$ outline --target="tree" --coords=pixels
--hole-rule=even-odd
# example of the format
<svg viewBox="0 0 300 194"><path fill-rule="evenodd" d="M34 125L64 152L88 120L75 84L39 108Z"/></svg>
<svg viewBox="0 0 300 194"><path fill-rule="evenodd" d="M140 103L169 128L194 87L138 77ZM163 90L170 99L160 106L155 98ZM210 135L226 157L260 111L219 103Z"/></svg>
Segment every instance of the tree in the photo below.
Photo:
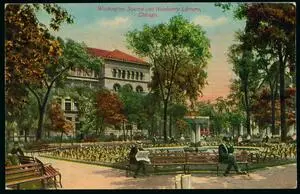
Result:
<svg viewBox="0 0 300 194"><path fill-rule="evenodd" d="M254 99L254 103L252 106L254 119L261 128L265 129L269 127L273 124L271 107L273 103L269 103L272 101L272 95L270 90L266 88L265 88L260 91L260 93ZM288 111L286 113L287 122L287 126L291 126L296 123L295 122L295 88L287 88L285 92L286 99ZM275 118L275 125L277 128L280 124L280 101L277 99L275 99L275 114L279 116Z"/></svg>
<svg viewBox="0 0 300 194"><path fill-rule="evenodd" d="M53 101L50 106L49 112L51 123L52 131L58 132L61 133L61 141L62 143L63 134L67 134L66 135L74 131L74 128L71 122L71 121L66 120L60 104L59 104L55 101Z"/></svg>
<svg viewBox="0 0 300 194"><path fill-rule="evenodd" d="M238 39L241 43L230 46L230 51L228 55L229 59L229 62L233 64L233 69L234 73L238 76L237 81L239 82L239 86L238 90L242 92L242 103L244 110L246 114L246 125L247 133L251 135L250 117L251 119L251 111L250 106L251 108L252 100L251 102L252 97L260 86L261 85L260 81L261 77L257 64L257 60L254 55L249 44L244 42L245 38L249 35L244 33L240 32L236 34Z"/></svg>
<svg viewBox="0 0 300 194"><path fill-rule="evenodd" d="M153 71L153 75L151 87L159 89L159 93L163 103L164 113L163 119L164 121L164 125L163 130L165 143L167 140L167 115L168 105L173 92L176 87L176 79L179 77L177 72L183 72L186 68L195 67L202 69L206 66L208 60L211 56L209 49L209 40L206 38L205 33L200 26L192 23L180 16L173 16L168 23L164 23L153 26L144 25L142 31L134 30L127 33L127 41L131 49L140 56L149 58ZM192 88L193 92L198 94L203 85L198 85ZM205 77L203 73L198 73L198 76L204 84ZM187 88L183 88L183 92L187 92ZM188 80L183 80L180 82L188 82Z"/></svg>
<svg viewBox="0 0 300 194"><path fill-rule="evenodd" d="M54 30L59 30L60 24L64 22L73 23L72 16L69 15L66 10L54 4L8 4L5 8L5 99L7 112L6 116L10 116L20 108L20 106L26 102L27 91L24 87L25 85L36 84L45 72L46 65L50 62L51 59L59 56L61 51L58 42L50 38L49 29L37 19L36 14L37 11L42 9L52 16L50 23L50 27Z"/></svg>
<svg viewBox="0 0 300 194"><path fill-rule="evenodd" d="M111 125L118 125L123 123L126 121L126 117L124 115L124 106L121 100L116 93L113 93L107 90L103 89L102 91L97 92L96 97L97 116L98 116L102 119L102 123L105 123ZM123 130L125 130L124 127Z"/></svg>
<svg viewBox="0 0 300 194"><path fill-rule="evenodd" d="M49 99L52 88L53 89L54 85L59 86L67 75L67 71L71 68L76 67L84 70L91 69L99 71L102 63L100 59L89 54L86 47L83 43L81 44L69 39L65 43L62 39L58 39L60 43L62 50L62 55L57 59L51 61L47 66L44 73L36 84L26 85L26 87L30 92L34 94L38 103L39 120L38 124L38 128L36 132L36 138L37 140L41 139L42 135L44 120L44 116L46 111L47 103Z"/></svg>
<svg viewBox="0 0 300 194"><path fill-rule="evenodd" d="M184 125L182 121L183 121L184 116L186 115L187 112L187 109L185 105L182 104L171 104L168 111L170 118L172 118L172 120L171 119L169 124L170 126L169 136L172 137L172 128L171 127L172 126L172 120L174 120L177 125L178 123L181 125L179 128L176 126L176 129L179 129L179 131L182 130L183 127L184 127ZM180 130L179 128L182 127Z"/></svg>
<svg viewBox="0 0 300 194"><path fill-rule="evenodd" d="M118 94L121 100L124 105L124 115L127 119L128 123L133 124L139 125L142 123L146 123L146 119L147 120L145 112L143 108L143 101L144 96L143 94L132 91L132 90L129 85L124 85L118 92ZM128 127L127 130L129 129Z"/></svg>
<svg viewBox="0 0 300 194"><path fill-rule="evenodd" d="M290 70L295 70L295 47L296 13L295 6L290 3L276 3L272 4L264 3L255 3L247 6L246 15L247 20L246 23L246 32L251 34L252 38L249 40L253 46L258 50L261 48L268 48L269 54L277 57L279 66L280 97L281 133L281 140L285 143L287 135L286 124L286 113L285 80L286 67L289 66Z"/></svg>

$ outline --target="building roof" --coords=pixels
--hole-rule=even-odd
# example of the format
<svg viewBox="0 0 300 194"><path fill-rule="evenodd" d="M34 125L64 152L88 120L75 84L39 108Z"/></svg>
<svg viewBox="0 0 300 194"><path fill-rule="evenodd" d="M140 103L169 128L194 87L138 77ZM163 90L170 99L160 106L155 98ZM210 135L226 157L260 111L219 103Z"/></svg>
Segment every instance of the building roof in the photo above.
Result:
<svg viewBox="0 0 300 194"><path fill-rule="evenodd" d="M88 48L88 52L93 55L96 56L106 59L116 60L119 61L123 61L131 63L136 63L140 64L147 65L148 63L144 61L143 60L128 54L116 49L112 51L105 50L101 49L93 48Z"/></svg>

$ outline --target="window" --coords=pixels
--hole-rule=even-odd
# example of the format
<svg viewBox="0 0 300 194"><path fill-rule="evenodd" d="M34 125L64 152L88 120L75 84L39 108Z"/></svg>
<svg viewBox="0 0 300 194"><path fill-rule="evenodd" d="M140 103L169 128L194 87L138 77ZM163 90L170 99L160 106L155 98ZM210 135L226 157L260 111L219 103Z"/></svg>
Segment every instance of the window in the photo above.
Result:
<svg viewBox="0 0 300 194"><path fill-rule="evenodd" d="M79 117L75 117L75 121L78 122L79 122Z"/></svg>
<svg viewBox="0 0 300 194"><path fill-rule="evenodd" d="M138 80L139 74L139 72L136 72L136 80Z"/></svg>
<svg viewBox="0 0 300 194"><path fill-rule="evenodd" d="M127 79L130 79L130 71L127 71Z"/></svg>
<svg viewBox="0 0 300 194"><path fill-rule="evenodd" d="M143 88L141 86L137 86L136 89L136 91L140 93L141 92L143 92Z"/></svg>
<svg viewBox="0 0 300 194"><path fill-rule="evenodd" d="M131 79L134 79L134 71L132 71L131 74Z"/></svg>
<svg viewBox="0 0 300 194"><path fill-rule="evenodd" d="M79 131L80 129L80 123L76 123L75 126L76 131Z"/></svg>
<svg viewBox="0 0 300 194"><path fill-rule="evenodd" d="M121 78L121 70L118 70L118 78Z"/></svg>
<svg viewBox="0 0 300 194"><path fill-rule="evenodd" d="M126 88L128 91L132 91L133 89L132 85L131 84L127 84L122 87Z"/></svg>
<svg viewBox="0 0 300 194"><path fill-rule="evenodd" d="M123 70L122 73L122 78L125 79L125 70Z"/></svg>
<svg viewBox="0 0 300 194"><path fill-rule="evenodd" d="M113 69L113 77L116 77L117 73L117 70L115 69Z"/></svg>
<svg viewBox="0 0 300 194"><path fill-rule="evenodd" d="M118 91L120 89L120 85L117 83L113 85L113 87L114 91Z"/></svg>
<svg viewBox="0 0 300 194"><path fill-rule="evenodd" d="M72 117L66 117L66 120L72 121Z"/></svg>
<svg viewBox="0 0 300 194"><path fill-rule="evenodd" d="M20 136L23 136L24 134L24 130L20 130L19 133Z"/></svg>
<svg viewBox="0 0 300 194"><path fill-rule="evenodd" d="M140 80L143 80L144 75L142 74L144 73L140 72Z"/></svg>
<svg viewBox="0 0 300 194"><path fill-rule="evenodd" d="M65 111L71 111L71 100L69 99L65 99Z"/></svg>
<svg viewBox="0 0 300 194"><path fill-rule="evenodd" d="M114 129L117 130L121 130L121 126L119 125L114 125Z"/></svg>

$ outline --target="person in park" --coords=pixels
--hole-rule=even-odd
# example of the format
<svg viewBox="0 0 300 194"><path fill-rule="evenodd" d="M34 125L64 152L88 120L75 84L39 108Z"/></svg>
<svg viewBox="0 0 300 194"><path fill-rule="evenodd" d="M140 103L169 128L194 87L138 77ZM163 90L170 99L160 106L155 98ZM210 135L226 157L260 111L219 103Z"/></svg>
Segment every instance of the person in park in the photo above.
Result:
<svg viewBox="0 0 300 194"><path fill-rule="evenodd" d="M133 177L136 178L141 168L143 169L143 174L146 175L147 175L146 172L146 161L140 160L138 161L136 157L136 156L139 151L143 151L145 149L143 149L141 144L140 143L138 147L135 143L131 149L130 153L129 154L129 163L135 165L137 165L137 168L136 169Z"/></svg>
<svg viewBox="0 0 300 194"><path fill-rule="evenodd" d="M223 137L221 145L219 145L219 162L228 164L227 168L224 173L224 176L227 176L229 173L232 167L232 165L237 173L238 174L247 174L247 173L240 170L237 164L235 156L233 155L234 149L232 145L230 144L229 139L228 137Z"/></svg>
<svg viewBox="0 0 300 194"><path fill-rule="evenodd" d="M11 151L12 156L13 155L17 155L24 156L24 153L22 149L19 144L20 143L15 142L14 145L14 146Z"/></svg>

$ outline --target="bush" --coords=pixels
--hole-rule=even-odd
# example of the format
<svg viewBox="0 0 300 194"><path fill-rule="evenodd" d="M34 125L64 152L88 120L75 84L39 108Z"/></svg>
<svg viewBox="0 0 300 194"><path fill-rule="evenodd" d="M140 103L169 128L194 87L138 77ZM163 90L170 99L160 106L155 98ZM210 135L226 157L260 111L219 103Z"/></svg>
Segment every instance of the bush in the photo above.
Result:
<svg viewBox="0 0 300 194"><path fill-rule="evenodd" d="M8 155L6 162L5 160L5 165L9 165L7 166L12 165L19 165L20 163L20 162L17 155Z"/></svg>

